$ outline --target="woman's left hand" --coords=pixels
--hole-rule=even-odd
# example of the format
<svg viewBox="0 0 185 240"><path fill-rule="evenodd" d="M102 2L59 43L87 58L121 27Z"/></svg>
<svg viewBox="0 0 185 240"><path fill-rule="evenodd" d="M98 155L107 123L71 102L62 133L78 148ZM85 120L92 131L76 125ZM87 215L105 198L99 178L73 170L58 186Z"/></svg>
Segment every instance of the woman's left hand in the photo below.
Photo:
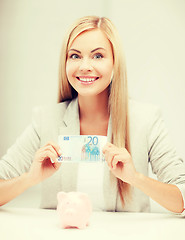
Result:
<svg viewBox="0 0 185 240"><path fill-rule="evenodd" d="M137 173L130 154L129 153L125 148L119 148L114 145L110 143L107 143L103 149L103 153L108 164L112 172L115 176L123 181L128 183L132 185L133 180Z"/></svg>

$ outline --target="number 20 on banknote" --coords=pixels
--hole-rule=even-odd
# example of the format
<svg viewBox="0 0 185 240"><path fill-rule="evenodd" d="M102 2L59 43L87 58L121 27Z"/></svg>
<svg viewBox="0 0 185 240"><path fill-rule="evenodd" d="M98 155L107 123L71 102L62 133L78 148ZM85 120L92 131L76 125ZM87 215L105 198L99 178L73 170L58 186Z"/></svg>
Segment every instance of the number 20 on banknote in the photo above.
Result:
<svg viewBox="0 0 185 240"><path fill-rule="evenodd" d="M81 152L81 159L82 161L86 160L93 161L100 161L100 152L101 150L100 145L98 139L98 137L96 136L88 136L87 139L88 137L88 142L83 145Z"/></svg>

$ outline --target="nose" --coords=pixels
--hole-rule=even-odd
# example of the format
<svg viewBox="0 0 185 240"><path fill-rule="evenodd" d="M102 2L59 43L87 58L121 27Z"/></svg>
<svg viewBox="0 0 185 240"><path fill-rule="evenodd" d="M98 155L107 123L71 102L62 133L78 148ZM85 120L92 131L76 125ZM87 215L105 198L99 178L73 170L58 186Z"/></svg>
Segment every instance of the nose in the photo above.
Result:
<svg viewBox="0 0 185 240"><path fill-rule="evenodd" d="M82 61L80 63L79 70L82 72L88 72L93 70L93 68L91 64L91 61L88 59L84 59L86 58L82 59Z"/></svg>

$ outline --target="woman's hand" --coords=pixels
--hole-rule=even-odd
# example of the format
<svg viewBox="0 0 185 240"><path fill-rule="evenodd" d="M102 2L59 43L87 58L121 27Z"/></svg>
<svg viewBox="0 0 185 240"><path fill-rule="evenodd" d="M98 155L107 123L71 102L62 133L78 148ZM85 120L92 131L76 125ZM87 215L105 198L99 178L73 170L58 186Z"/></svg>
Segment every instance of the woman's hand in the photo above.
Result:
<svg viewBox="0 0 185 240"><path fill-rule="evenodd" d="M112 172L115 176L123 181L128 183L132 185L132 183L137 173L132 160L131 156L128 151L124 148L119 148L114 145L110 143L107 143L103 149L103 154L105 155L105 159L107 162Z"/></svg>
<svg viewBox="0 0 185 240"><path fill-rule="evenodd" d="M28 173L30 181L32 181L34 185L35 184L40 182L54 174L59 168L61 164L60 162L57 162L57 159L62 153L59 146L56 144L52 142L50 142L38 150L35 155L34 159L29 172Z"/></svg>

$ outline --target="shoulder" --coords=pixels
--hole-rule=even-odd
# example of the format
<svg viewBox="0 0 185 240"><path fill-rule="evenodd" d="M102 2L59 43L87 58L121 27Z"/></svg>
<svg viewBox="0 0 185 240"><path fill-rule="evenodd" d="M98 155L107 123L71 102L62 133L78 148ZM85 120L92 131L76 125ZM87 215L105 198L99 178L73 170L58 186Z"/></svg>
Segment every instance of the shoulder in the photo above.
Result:
<svg viewBox="0 0 185 240"><path fill-rule="evenodd" d="M68 114L69 111L73 113L76 106L75 103L75 99L59 103L46 105L38 106L33 109L32 118L32 124L33 128L41 140L41 145L47 144L46 143L46 142L51 141L57 141L58 133L61 127L65 126L65 119Z"/></svg>
<svg viewBox="0 0 185 240"><path fill-rule="evenodd" d="M153 127L158 125L158 123L163 121L163 118L162 113L160 107L154 104L136 101L130 99L129 102L129 120L131 129L133 129L133 131L140 130L138 131L142 131L143 134L149 132L150 132Z"/></svg>
<svg viewBox="0 0 185 240"><path fill-rule="evenodd" d="M160 107L154 104L142 102L131 99L129 99L129 110L130 118L134 118L147 121L146 120L154 117L155 116L160 116L161 114L161 112Z"/></svg>
<svg viewBox="0 0 185 240"><path fill-rule="evenodd" d="M142 158L146 157L151 146L162 132L163 132L162 127L163 129L163 119L161 116L161 112L160 107L154 104L141 102L133 100L129 100L129 116L130 136L132 148L132 154L136 154L138 158L141 153L141 158Z"/></svg>
<svg viewBox="0 0 185 240"><path fill-rule="evenodd" d="M65 113L65 112L69 105L72 101L68 100L70 101L60 102L62 103L56 103L52 104L44 105L37 106L33 108L33 117L36 118L47 118L48 121L50 118L54 119L54 118L59 116L59 114L61 118Z"/></svg>

